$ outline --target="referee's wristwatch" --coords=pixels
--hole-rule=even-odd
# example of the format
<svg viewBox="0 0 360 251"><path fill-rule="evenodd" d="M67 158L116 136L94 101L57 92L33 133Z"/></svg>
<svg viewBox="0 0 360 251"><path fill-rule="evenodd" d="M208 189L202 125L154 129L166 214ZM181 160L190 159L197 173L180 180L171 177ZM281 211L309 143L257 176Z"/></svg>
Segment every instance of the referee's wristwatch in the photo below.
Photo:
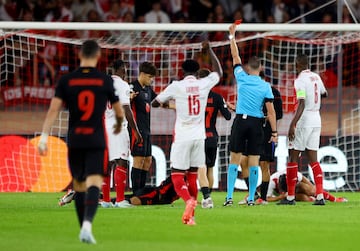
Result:
<svg viewBox="0 0 360 251"><path fill-rule="evenodd" d="M277 137L278 135L277 136L277 131L272 131L271 133L272 137Z"/></svg>

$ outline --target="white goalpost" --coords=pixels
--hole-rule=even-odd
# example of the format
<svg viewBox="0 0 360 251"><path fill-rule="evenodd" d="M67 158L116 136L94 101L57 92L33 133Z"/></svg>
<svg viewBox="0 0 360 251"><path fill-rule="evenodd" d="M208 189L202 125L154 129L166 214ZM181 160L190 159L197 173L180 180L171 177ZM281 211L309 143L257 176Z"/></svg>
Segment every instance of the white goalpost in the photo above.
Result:
<svg viewBox="0 0 360 251"><path fill-rule="evenodd" d="M131 82L137 78L139 62L150 61L157 67L158 71L153 87L156 92L161 92L172 80L181 78L181 63L188 58L197 59L202 67L211 68L208 58L202 54L201 42L207 38L223 65L224 76L215 91L221 94L228 102L236 103L236 88L232 73L232 65L227 36L229 24L154 24L132 23L56 23L34 22L0 22L0 115L2 127L0 131L1 148L4 152L0 161L0 191L61 191L70 183L65 154L66 144L67 113L63 112L53 129L53 149L47 159L37 156L35 151L37 136L56 82L59 77L77 67L77 53L83 40L91 38L96 39L102 47L102 56L98 67L105 72L112 61L119 58L127 62L129 73L127 81ZM346 157L347 165L340 168L337 157L324 155L320 161L328 167L325 177L331 190L358 190L360 183L360 169L358 108L360 75L360 27L356 24L240 24L237 39L241 56L245 63L250 55L258 55L263 59L265 78L281 91L285 115L279 124L280 135L286 137L288 125L296 105L293 87L293 81L296 76L294 58L299 52L309 55L311 68L322 76L330 94L330 98L323 101L322 113L323 121L322 146L331 146L337 149ZM169 153L175 116L173 111L152 109L152 135L156 154L149 184L158 184L169 171ZM218 116L217 126L220 136L218 158L218 182L214 188L224 189L226 183L226 170L228 162L228 152L227 145L232 121L227 121ZM283 168L284 159L287 155L286 146L279 145L277 152L278 161L272 165L272 171ZM343 58L341 71L337 70L338 57L341 53ZM339 116L347 118L338 124ZM309 174L305 165L302 172ZM342 88L342 92L338 94L338 88ZM9 137L17 134L17 139ZM240 181L238 188L243 188Z"/></svg>

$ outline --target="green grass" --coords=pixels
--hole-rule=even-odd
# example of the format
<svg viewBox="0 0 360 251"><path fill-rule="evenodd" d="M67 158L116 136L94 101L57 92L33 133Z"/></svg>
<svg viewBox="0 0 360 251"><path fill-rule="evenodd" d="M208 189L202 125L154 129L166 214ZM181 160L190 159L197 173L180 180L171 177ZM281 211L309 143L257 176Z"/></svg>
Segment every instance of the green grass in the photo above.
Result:
<svg viewBox="0 0 360 251"><path fill-rule="evenodd" d="M154 206L143 206L127 209L107 209L99 208L93 226L93 231L98 244L91 246L79 242L78 237L79 229L73 204L62 207L57 206L57 199L63 194L57 193L0 193L0 251L55 250L64 251L73 250L77 251L86 250L117 250L121 251L130 250L148 251L157 250L161 251L192 250L220 251L227 250L285 250L289 251L332 250L342 251L347 250L360 250L360 198L359 193L338 193L337 196L344 196L350 199L348 203L328 203L323 207L316 207L308 203L299 203L295 206L278 206L273 203L265 206L249 207L245 206L221 207L226 194L218 192L212 194L215 202L215 208L210 210L201 209L199 206L196 211L196 226L186 226L181 223L181 218L185 203L179 200L174 205ZM236 192L235 197L238 201L244 197L245 193Z"/></svg>

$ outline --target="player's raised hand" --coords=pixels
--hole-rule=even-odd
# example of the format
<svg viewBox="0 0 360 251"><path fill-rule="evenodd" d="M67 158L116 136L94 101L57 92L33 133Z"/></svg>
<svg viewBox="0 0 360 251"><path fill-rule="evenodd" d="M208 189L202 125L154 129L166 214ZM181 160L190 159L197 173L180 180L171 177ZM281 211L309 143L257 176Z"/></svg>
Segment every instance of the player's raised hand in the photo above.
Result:
<svg viewBox="0 0 360 251"><path fill-rule="evenodd" d="M208 51L210 47L210 44L208 40L206 40L202 42L202 50L204 51Z"/></svg>
<svg viewBox="0 0 360 251"><path fill-rule="evenodd" d="M236 23L234 23L230 25L229 29L229 33L231 36L235 36L236 28L237 27Z"/></svg>

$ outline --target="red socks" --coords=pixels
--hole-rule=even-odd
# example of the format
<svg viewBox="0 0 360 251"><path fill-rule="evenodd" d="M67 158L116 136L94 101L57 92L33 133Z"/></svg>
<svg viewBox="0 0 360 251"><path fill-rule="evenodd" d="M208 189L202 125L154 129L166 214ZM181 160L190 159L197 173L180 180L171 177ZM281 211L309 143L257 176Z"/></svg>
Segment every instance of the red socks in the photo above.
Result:
<svg viewBox="0 0 360 251"><path fill-rule="evenodd" d="M287 178L287 184L288 192L288 196L294 196L295 198L295 189L297 181L298 164L294 162L289 162L287 166L286 172Z"/></svg>
<svg viewBox="0 0 360 251"><path fill-rule="evenodd" d="M316 195L324 193L323 192L323 175L322 170L320 166L319 162L313 162L315 163L311 163L310 165L313 172L314 179L316 188Z"/></svg>
<svg viewBox="0 0 360 251"><path fill-rule="evenodd" d="M175 172L171 174L171 178L174 186L174 188L179 197L181 197L185 202L191 199L191 195L190 195L188 187L185 182L184 178L185 174L183 173L175 173Z"/></svg>
<svg viewBox="0 0 360 251"><path fill-rule="evenodd" d="M103 201L106 202L110 202L110 174L109 176L105 176L103 180L102 190L103 196Z"/></svg>
<svg viewBox="0 0 360 251"><path fill-rule="evenodd" d="M336 199L336 197L329 193L325 191L323 191L324 199L326 200L330 200L328 201L334 202Z"/></svg>
<svg viewBox="0 0 360 251"><path fill-rule="evenodd" d="M188 189L191 196L192 196L196 201L198 192L197 181L197 172L187 172L186 175L187 180L188 184Z"/></svg>
<svg viewBox="0 0 360 251"><path fill-rule="evenodd" d="M125 192L126 184L127 172L127 168L120 166L116 166L114 173L115 184L116 194L116 202L119 202L125 200Z"/></svg>

